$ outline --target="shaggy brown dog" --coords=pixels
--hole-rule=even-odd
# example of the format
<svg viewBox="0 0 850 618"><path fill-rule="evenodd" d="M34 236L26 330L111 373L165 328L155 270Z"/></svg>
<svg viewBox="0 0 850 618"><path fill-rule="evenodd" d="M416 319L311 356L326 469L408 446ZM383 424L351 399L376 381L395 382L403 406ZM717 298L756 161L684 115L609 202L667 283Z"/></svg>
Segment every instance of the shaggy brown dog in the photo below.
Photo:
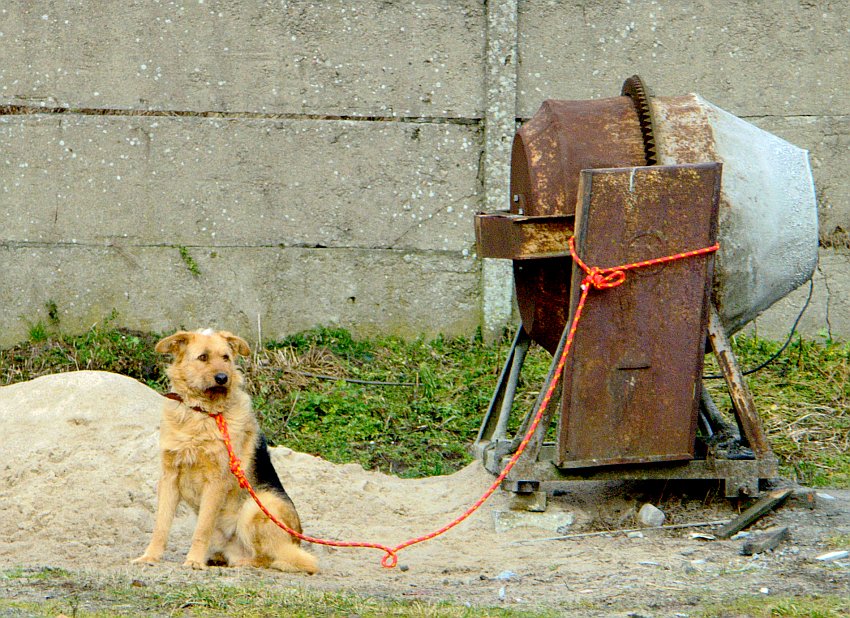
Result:
<svg viewBox="0 0 850 618"><path fill-rule="evenodd" d="M158 487L158 507L152 539L143 555L133 562L156 563L161 559L176 509L181 500L187 502L199 516L184 566L201 569L214 565L271 567L282 571L317 573L317 558L300 547L300 541L276 526L257 506L230 471L228 453L212 414L222 414L227 423L233 447L249 480L266 508L290 528L301 533L301 524L294 505L284 489L273 467L267 447L252 410L249 396L241 388L243 378L235 363L237 355L249 355L248 343L231 333L206 330L194 332L181 331L160 341L155 348L157 352L173 355L174 359L167 371L173 389L164 405L160 431L161 475Z"/></svg>

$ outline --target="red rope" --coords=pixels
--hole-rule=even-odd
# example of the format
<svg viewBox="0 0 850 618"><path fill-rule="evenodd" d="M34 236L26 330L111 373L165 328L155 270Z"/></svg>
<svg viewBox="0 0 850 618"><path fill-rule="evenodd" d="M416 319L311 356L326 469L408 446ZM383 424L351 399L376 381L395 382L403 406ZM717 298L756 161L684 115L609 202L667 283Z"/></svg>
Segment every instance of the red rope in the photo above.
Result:
<svg viewBox="0 0 850 618"><path fill-rule="evenodd" d="M626 279L626 271L716 252L719 248L719 244L673 255L608 268L588 267L577 254L573 236L569 241L569 248L573 259L586 274L581 283L581 294L564 348L540 406L519 446L497 478L478 500L462 514L444 526L430 533L410 539L394 547L378 543L329 540L312 537L295 531L279 520L262 504L243 471L239 460L233 450L226 423L222 415L214 416L229 454L231 470L241 486L246 489L262 511L278 526L292 536L309 543L338 547L372 548L382 550L385 554L381 561L382 567L394 568L398 561L397 553L404 548L435 538L460 524L478 510L491 495L495 492L517 462L532 438L548 406L562 374L589 291L593 288L601 290L620 286Z"/></svg>

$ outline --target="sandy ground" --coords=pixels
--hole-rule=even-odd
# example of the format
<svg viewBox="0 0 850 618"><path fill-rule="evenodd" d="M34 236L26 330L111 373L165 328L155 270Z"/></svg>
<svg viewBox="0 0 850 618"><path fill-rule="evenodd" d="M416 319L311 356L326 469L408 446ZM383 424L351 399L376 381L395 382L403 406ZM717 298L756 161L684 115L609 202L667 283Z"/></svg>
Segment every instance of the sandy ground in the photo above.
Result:
<svg viewBox="0 0 850 618"><path fill-rule="evenodd" d="M474 605L561 609L575 615L625 615L641 611L656 615L683 615L706 598L720 600L748 595L846 595L850 589L850 560L824 562L816 559L850 536L850 491L821 490L814 510L793 499L755 524L753 530L779 525L790 526L792 536L774 551L751 557L739 553L744 540L718 541L692 537L694 533L710 534L712 527L540 541L560 534L634 527L634 514L646 499L658 498L641 485L584 483L551 500L546 513L517 515L507 508L508 497L499 491L477 513L444 535L400 551L398 568L382 568L380 550L313 547L323 572L315 576L285 575L251 569L214 569L197 573L181 567L195 519L187 510L179 514L163 564L151 567L128 565L146 546L153 523L158 465L156 445L161 396L130 378L99 372L80 372L43 377L31 382L0 388L0 427L3 458L0 468L0 568L60 567L115 577L181 581L261 581L268 585L295 585L400 599L445 600ZM405 480L364 470L358 464L338 465L280 447L273 449L274 463L298 508L307 534L324 538L381 543L392 546L442 527L474 503L494 479L477 462L450 476ZM673 524L728 519L738 513L729 501L667 497L659 504Z"/></svg>

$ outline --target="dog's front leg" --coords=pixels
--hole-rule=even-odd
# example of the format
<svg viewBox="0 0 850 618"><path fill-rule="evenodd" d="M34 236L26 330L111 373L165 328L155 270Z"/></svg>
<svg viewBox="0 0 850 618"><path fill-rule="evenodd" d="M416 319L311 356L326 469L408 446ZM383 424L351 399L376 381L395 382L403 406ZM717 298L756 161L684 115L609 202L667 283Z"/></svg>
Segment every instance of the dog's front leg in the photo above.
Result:
<svg viewBox="0 0 850 618"><path fill-rule="evenodd" d="M157 513L152 538L147 548L142 556L132 561L136 563L144 563L151 564L159 562L165 550L168 536L180 498L178 488L178 483L176 470L170 466L163 465L162 474L158 485L157 496Z"/></svg>
<svg viewBox="0 0 850 618"><path fill-rule="evenodd" d="M220 480L206 482L204 487L199 506L197 524L193 534L191 546L184 565L195 569L206 569L210 543L227 489L226 483Z"/></svg>

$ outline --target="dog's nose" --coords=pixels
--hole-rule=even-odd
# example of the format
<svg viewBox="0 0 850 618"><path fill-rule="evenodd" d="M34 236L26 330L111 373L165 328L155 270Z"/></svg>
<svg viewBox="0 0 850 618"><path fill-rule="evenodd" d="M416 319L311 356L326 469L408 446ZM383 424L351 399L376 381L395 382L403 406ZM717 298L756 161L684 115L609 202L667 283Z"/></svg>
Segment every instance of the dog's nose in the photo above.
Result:
<svg viewBox="0 0 850 618"><path fill-rule="evenodd" d="M224 385L227 383L228 379L228 375L226 373L220 372L222 373L218 373L214 376L215 382L219 385Z"/></svg>

